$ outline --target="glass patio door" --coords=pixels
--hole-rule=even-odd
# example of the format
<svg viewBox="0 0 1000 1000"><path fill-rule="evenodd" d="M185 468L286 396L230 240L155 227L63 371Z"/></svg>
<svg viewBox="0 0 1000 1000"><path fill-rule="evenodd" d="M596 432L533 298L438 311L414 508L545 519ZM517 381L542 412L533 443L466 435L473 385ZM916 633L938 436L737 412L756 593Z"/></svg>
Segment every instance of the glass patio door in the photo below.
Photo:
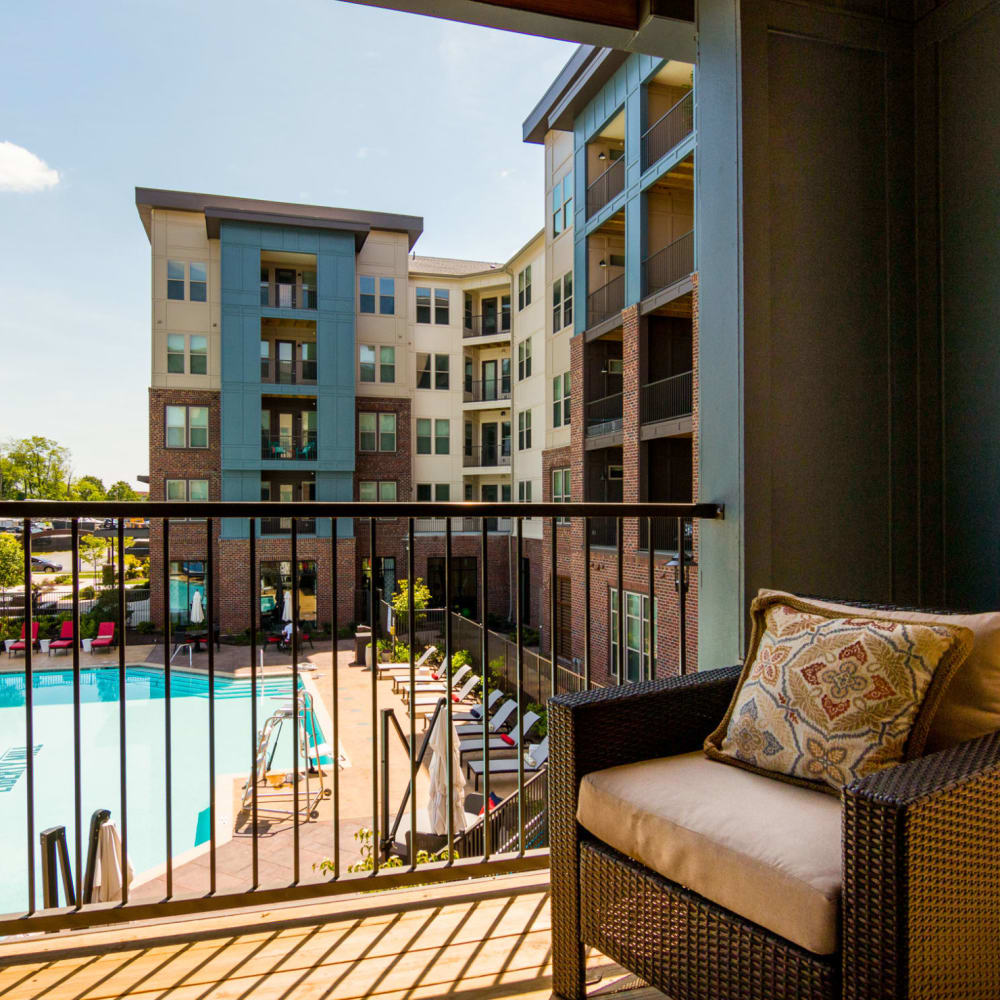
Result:
<svg viewBox="0 0 1000 1000"><path fill-rule="evenodd" d="M498 397L497 360L482 362L482 369L483 389L482 400L496 400Z"/></svg>
<svg viewBox="0 0 1000 1000"><path fill-rule="evenodd" d="M295 383L294 342L288 341L277 341L275 345L276 351L276 383L291 384Z"/></svg>

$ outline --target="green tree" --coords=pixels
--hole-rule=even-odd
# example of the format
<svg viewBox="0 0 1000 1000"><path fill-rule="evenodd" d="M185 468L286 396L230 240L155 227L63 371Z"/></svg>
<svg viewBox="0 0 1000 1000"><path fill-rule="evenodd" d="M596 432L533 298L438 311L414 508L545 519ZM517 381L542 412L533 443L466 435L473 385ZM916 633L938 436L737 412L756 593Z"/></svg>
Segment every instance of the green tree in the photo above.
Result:
<svg viewBox="0 0 1000 1000"><path fill-rule="evenodd" d="M72 484L70 492L73 499L84 501L97 501L106 499L106 492L102 481L99 477L91 475L85 475Z"/></svg>
<svg viewBox="0 0 1000 1000"><path fill-rule="evenodd" d="M397 590L392 596L392 605L397 621L397 635L401 629L408 628L409 592L409 581L401 578L397 583ZM413 591L414 611L418 612L428 607L432 597L431 592L422 579L418 577L415 581ZM427 616L415 613L415 627L425 623Z"/></svg>
<svg viewBox="0 0 1000 1000"><path fill-rule="evenodd" d="M79 548L82 561L89 563L96 574L99 565L104 556L109 543L105 539L89 534L79 538Z"/></svg>
<svg viewBox="0 0 1000 1000"><path fill-rule="evenodd" d="M112 484L106 491L106 499L114 501L138 501L142 499L138 493L126 482L119 480Z"/></svg>
<svg viewBox="0 0 1000 1000"><path fill-rule="evenodd" d="M11 587L17 586L23 583L24 577L24 554L22 546L15 536L6 533L0 535L0 591L4 596L3 604L6 609L6 590Z"/></svg>
<svg viewBox="0 0 1000 1000"><path fill-rule="evenodd" d="M0 496L4 499L43 499L58 500L67 498L68 488L70 451L55 441L41 436L32 437L8 441L0 458Z"/></svg>

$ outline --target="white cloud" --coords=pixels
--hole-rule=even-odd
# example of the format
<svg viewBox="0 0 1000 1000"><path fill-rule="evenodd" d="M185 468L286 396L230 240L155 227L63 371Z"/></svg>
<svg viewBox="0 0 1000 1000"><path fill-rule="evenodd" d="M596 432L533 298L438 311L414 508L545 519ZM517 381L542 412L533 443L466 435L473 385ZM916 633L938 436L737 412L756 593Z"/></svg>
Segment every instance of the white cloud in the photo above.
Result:
<svg viewBox="0 0 1000 1000"><path fill-rule="evenodd" d="M28 150L9 141L0 141L0 191L27 192L41 191L59 184L60 177L58 171L49 167L44 161Z"/></svg>

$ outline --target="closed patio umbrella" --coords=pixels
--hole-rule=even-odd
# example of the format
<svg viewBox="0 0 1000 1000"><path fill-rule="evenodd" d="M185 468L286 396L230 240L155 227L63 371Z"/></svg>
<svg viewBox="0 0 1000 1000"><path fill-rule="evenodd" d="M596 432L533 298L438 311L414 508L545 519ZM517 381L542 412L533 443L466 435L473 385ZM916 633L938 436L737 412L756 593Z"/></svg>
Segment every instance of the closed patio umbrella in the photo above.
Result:
<svg viewBox="0 0 1000 1000"><path fill-rule="evenodd" d="M99 902L121 900L123 883L131 884L134 874L130 859L126 858L126 872L123 873L121 865L121 838L116 824L107 819L100 828L97 854L93 898Z"/></svg>
<svg viewBox="0 0 1000 1000"><path fill-rule="evenodd" d="M292 621L293 617L292 598L292 594L291 590L286 590L284 593L282 615L282 620L286 622Z"/></svg>
<svg viewBox="0 0 1000 1000"><path fill-rule="evenodd" d="M442 708L435 723L430 742L432 757L429 770L430 787L428 805L428 820L433 832L440 835L446 834L448 826L447 747L447 716ZM467 827L464 806L466 782L460 756L458 737L452 723L452 771L453 783L451 801L454 828L456 832L464 831Z"/></svg>
<svg viewBox="0 0 1000 1000"><path fill-rule="evenodd" d="M203 604L202 594L200 590L195 590L192 599L190 613L190 620L192 624L200 624L204 622L205 618Z"/></svg>

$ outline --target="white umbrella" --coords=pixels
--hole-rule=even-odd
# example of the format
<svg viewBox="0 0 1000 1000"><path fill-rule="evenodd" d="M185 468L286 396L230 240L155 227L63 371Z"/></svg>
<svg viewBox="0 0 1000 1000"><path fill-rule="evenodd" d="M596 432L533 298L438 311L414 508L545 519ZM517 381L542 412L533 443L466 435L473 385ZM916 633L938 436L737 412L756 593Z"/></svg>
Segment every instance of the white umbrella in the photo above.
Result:
<svg viewBox="0 0 1000 1000"><path fill-rule="evenodd" d="M126 858L126 873L124 879L121 864L121 856L122 848L121 839L117 826L109 820L102 824L99 835L94 886L94 897L99 903L121 899L123 882L131 884L134 874L130 859Z"/></svg>
<svg viewBox="0 0 1000 1000"><path fill-rule="evenodd" d="M429 770L430 787L428 806L428 819L433 832L440 835L446 834L448 828L447 805L448 798L447 775L447 717L443 707L435 723L430 742L432 758ZM466 782L461 762L458 735L452 723L452 771L453 783L451 800L454 830L459 833L467 828L464 804Z"/></svg>
<svg viewBox="0 0 1000 1000"><path fill-rule="evenodd" d="M286 622L292 621L293 617L292 598L292 594L291 590L286 590L284 594L282 616L282 620Z"/></svg>
<svg viewBox="0 0 1000 1000"><path fill-rule="evenodd" d="M192 600L190 612L190 622L193 624L199 624L205 621L203 606L202 594L200 590L195 590Z"/></svg>

